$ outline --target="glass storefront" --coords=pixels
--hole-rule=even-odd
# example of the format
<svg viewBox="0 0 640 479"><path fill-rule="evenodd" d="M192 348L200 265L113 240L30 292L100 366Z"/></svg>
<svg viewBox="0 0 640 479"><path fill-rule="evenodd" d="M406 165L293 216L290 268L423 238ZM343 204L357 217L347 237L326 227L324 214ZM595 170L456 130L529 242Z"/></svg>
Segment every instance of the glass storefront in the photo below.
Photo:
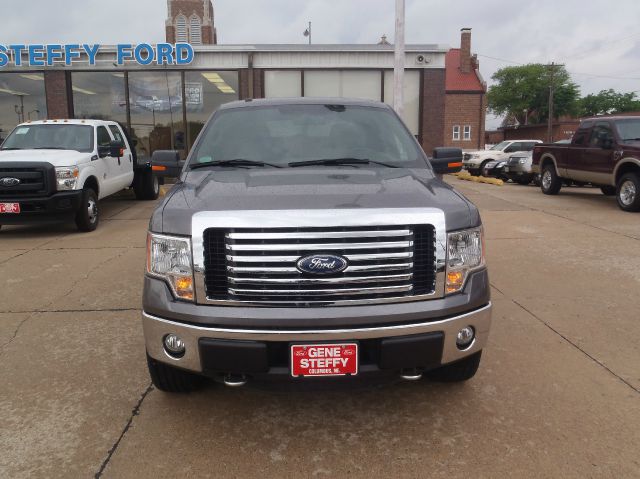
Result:
<svg viewBox="0 0 640 479"><path fill-rule="evenodd" d="M47 112L44 79L43 73L0 73L0 141L7 137L16 125L25 121L43 119L47 119Z"/></svg>
<svg viewBox="0 0 640 479"><path fill-rule="evenodd" d="M126 124L126 95L125 74L121 72L104 73L100 72L73 72L72 77L72 87L74 111L75 118L110 120Z"/></svg>
<svg viewBox="0 0 640 479"><path fill-rule="evenodd" d="M185 76L185 101L188 127L187 134L187 142L189 147L193 144L209 116L223 104L239 99L239 80L237 71L186 71Z"/></svg>

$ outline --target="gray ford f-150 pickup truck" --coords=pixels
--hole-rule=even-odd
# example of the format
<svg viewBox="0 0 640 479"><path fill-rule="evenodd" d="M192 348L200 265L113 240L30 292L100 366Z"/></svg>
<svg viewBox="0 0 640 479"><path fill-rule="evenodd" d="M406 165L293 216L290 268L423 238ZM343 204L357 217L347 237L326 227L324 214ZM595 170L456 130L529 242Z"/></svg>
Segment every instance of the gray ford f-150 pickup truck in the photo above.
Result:
<svg viewBox="0 0 640 479"><path fill-rule="evenodd" d="M476 374L491 322L490 287L485 263L482 224L476 207L437 175L461 168L461 150L456 160L439 153L430 160L394 111L383 103L357 100L307 99L249 100L225 104L210 118L183 166L175 152L155 152L152 164L156 173L180 177L150 219L143 301L143 322L150 375L156 387L166 391L188 391L198 386L204 376L221 380L228 385L242 385L251 377L276 376L305 380L324 376L349 378L387 372L412 380L424 375L440 381L463 381Z"/></svg>

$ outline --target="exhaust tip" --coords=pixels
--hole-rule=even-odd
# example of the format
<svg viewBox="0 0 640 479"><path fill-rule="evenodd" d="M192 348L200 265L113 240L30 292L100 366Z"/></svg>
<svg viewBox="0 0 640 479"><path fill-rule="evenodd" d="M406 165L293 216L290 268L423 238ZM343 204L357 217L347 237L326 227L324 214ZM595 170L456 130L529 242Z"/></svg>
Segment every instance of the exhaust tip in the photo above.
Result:
<svg viewBox="0 0 640 479"><path fill-rule="evenodd" d="M226 386L231 387L241 387L245 385L248 381L246 376L242 375L233 374L229 374L224 376L223 382Z"/></svg>
<svg viewBox="0 0 640 479"><path fill-rule="evenodd" d="M423 375L422 371L417 369L405 369L400 372L400 378L404 380L411 381L416 381L421 379Z"/></svg>

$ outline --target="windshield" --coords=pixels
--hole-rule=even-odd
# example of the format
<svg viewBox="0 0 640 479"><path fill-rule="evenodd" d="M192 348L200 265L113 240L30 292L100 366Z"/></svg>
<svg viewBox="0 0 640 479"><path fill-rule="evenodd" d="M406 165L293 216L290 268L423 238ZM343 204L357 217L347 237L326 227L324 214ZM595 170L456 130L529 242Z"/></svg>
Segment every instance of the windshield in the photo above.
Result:
<svg viewBox="0 0 640 479"><path fill-rule="evenodd" d="M498 150L502 151L505 148L511 143L507 141L504 141L490 148L490 150Z"/></svg>
<svg viewBox="0 0 640 479"><path fill-rule="evenodd" d="M56 124L38 124L36 125L24 125L16 127L2 145L2 150L45 149L52 149L75 150L81 152L93 152L93 127L86 125Z"/></svg>
<svg viewBox="0 0 640 479"><path fill-rule="evenodd" d="M426 162L419 160L420 152L413 138L396 116L392 112L381 108L345 105L304 104L246 107L221 111L217 114L195 146L191 156L190 165L237 160L259 161L285 167L290 163L314 160L360 159L406 167L424 167Z"/></svg>
<svg viewBox="0 0 640 479"><path fill-rule="evenodd" d="M623 141L627 140L631 140L640 141L640 119L626 119L624 120L619 120L615 122L619 137Z"/></svg>

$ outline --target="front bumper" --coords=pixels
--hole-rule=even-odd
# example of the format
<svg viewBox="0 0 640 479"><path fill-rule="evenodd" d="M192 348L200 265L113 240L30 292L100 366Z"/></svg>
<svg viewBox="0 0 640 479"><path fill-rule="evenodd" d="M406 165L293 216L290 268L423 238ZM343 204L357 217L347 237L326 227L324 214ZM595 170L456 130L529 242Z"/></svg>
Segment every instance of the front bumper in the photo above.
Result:
<svg viewBox="0 0 640 479"><path fill-rule="evenodd" d="M82 190L73 190L71 191L58 192L46 197L1 197L0 202L5 203L19 203L21 211L19 214L0 214L0 225L14 225L35 224L55 222L67 220L75 214L80 207L82 195Z"/></svg>
<svg viewBox="0 0 640 479"><path fill-rule="evenodd" d="M227 373L242 374L263 373L273 375L289 375L287 355L289 343L298 343L358 341L364 347L360 349L368 351L366 359L361 356L360 372L368 373L390 369L384 365L391 364L394 370L417 368L432 368L462 359L481 350L486 345L490 328L492 306L490 302L481 307L464 313L442 319L406 324L331 329L327 328L317 329L245 329L199 326L169 320L143 312L142 317L147 352L152 358L179 368L210 376ZM239 358L236 364L244 362L243 352L249 355L260 349L265 351L264 360L233 370L227 364L219 367L207 360L207 366L203 367L204 356L209 356L206 347L217 339L225 344L229 355ZM388 348L385 354L383 347L385 338L414 338L426 344L433 344L437 348L435 360L426 365L411 357L405 358L401 348ZM184 341L186 348L185 353L180 359L169 356L163 348L163 338L170 333L178 335ZM476 333L474 342L465 350L460 350L455 343L458 330L466 326L473 326ZM433 358L433 351L427 351L427 356Z"/></svg>

